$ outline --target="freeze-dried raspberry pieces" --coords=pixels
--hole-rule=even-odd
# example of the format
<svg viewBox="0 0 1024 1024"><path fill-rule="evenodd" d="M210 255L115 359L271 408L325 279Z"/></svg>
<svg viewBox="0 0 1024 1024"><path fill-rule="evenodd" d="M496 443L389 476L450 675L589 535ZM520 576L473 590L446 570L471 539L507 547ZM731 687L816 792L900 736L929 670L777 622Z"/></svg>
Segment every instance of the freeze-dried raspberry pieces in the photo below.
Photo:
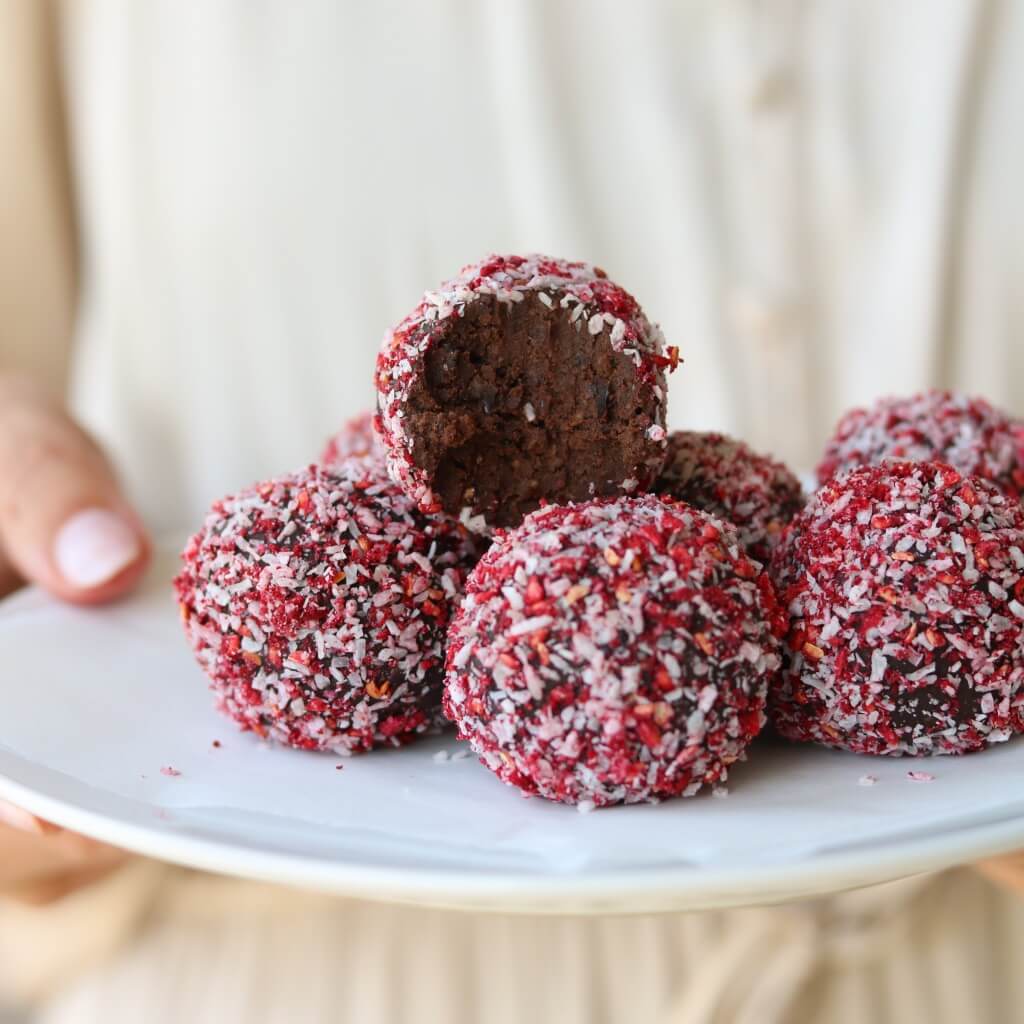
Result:
<svg viewBox="0 0 1024 1024"><path fill-rule="evenodd" d="M945 463L892 462L853 471L826 484L793 522L772 566L780 596L792 616L785 668L770 700L770 720L781 735L864 753L921 755L972 752L1024 731L1024 509L982 478L964 476Z"/></svg>
<svg viewBox="0 0 1024 1024"><path fill-rule="evenodd" d="M445 629L477 551L464 528L450 519L423 516L387 476L379 459L350 459L326 470L314 466L247 489L215 503L201 530L188 542L176 585L188 637L218 696L221 708L244 728L294 747L346 754L383 746L396 746L440 726Z"/></svg>
<svg viewBox="0 0 1024 1024"><path fill-rule="evenodd" d="M865 465L875 465L885 460L946 462L965 475L975 475L990 480L1006 494L1018 498L1024 495L1024 425L982 399L947 391L934 390L913 396L884 398L868 409L853 409L839 421L816 473L821 484L846 471Z"/></svg>
<svg viewBox="0 0 1024 1024"><path fill-rule="evenodd" d="M362 412L345 422L339 430L328 439L321 453L319 461L321 465L329 467L351 458L382 454L379 440L374 433L373 424L374 414L370 412Z"/></svg>
<svg viewBox="0 0 1024 1024"><path fill-rule="evenodd" d="M755 452L744 443L718 433L676 431L669 436L666 462L654 487L655 493L685 501L734 525L741 542L754 558L766 565L782 536L784 528L803 506L805 500L801 484L794 474L780 462Z"/></svg>
<svg viewBox="0 0 1024 1024"><path fill-rule="evenodd" d="M646 496L539 509L515 529L502 534L471 575L464 600L450 627L444 707L484 764L506 782L549 799L586 806L632 803L695 793L703 786L719 784L763 726L767 683L780 664L778 638L786 629L769 579L742 549L733 528L687 505Z"/></svg>

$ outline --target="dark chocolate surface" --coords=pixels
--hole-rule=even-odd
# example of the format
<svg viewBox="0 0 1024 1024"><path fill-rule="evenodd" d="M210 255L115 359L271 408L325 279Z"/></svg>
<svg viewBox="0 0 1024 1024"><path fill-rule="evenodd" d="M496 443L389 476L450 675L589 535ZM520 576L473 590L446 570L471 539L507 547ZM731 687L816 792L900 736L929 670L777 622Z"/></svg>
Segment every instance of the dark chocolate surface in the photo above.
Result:
<svg viewBox="0 0 1024 1024"><path fill-rule="evenodd" d="M413 385L406 407L406 428L413 440L414 463L430 474L445 509L456 514L465 507L484 513L494 526L512 526L544 499L555 504L617 493L625 480L635 478L646 484L660 464L661 449L645 435L652 422L661 424L663 413L651 387L638 379L633 360L610 347L606 331L592 336L585 321L570 322L570 312L559 307L557 291L549 308L532 292L516 304L501 303L487 295L472 301L427 354L424 375Z"/></svg>

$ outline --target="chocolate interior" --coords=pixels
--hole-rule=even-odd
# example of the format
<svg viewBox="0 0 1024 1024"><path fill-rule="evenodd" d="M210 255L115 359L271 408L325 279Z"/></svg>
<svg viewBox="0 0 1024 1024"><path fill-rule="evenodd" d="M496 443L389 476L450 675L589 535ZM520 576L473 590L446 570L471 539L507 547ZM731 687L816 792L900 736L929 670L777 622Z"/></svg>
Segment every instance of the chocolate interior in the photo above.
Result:
<svg viewBox="0 0 1024 1024"><path fill-rule="evenodd" d="M446 510L456 514L467 506L496 526L514 526L543 499L556 503L622 492L619 485L658 457L645 435L656 403L652 390L639 384L632 359L611 349L606 326L600 335L591 335L582 317L577 330L568 310L559 308L560 293L551 292L551 309L531 292L519 303L501 303L489 296L473 300L426 355L426 372L413 386L406 408L406 427L414 439L413 460L429 473Z"/></svg>

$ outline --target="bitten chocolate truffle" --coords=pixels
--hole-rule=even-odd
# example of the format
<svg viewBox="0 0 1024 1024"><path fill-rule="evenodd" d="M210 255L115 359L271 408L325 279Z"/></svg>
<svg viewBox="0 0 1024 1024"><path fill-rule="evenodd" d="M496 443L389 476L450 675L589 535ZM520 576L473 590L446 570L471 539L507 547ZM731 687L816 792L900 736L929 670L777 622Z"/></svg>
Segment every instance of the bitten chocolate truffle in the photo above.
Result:
<svg viewBox="0 0 1024 1024"><path fill-rule="evenodd" d="M780 664L778 639L786 629L770 580L744 552L732 528L690 506L647 496L542 508L529 515L518 528L502 533L469 578L465 598L450 628L444 708L486 767L524 792L586 808L693 794L726 781L728 770L763 727L767 683Z"/></svg>
<svg viewBox="0 0 1024 1024"><path fill-rule="evenodd" d="M821 483L846 471L865 465L875 465L887 459L914 461L940 460L949 464L963 474L979 476L991 481L1005 493L1019 499L1024 493L1024 425L982 399L947 391L934 390L905 398L885 398L869 408L851 410L839 422L816 472Z"/></svg>
<svg viewBox="0 0 1024 1024"><path fill-rule="evenodd" d="M670 434L665 465L653 488L654 492L687 502L734 525L741 542L754 559L767 565L785 527L804 505L804 495L800 482L792 472L781 463L753 451L744 443L717 433L679 431Z"/></svg>
<svg viewBox="0 0 1024 1024"><path fill-rule="evenodd" d="M536 256L489 256L425 296L413 312L385 336L377 363L378 425L392 476L425 512L446 511L481 533L493 526L513 526L542 502L561 503L643 490L653 482L665 455L665 370L678 364L678 350L664 347L661 331L646 318L635 299L592 264Z"/></svg>
<svg viewBox="0 0 1024 1024"><path fill-rule="evenodd" d="M319 460L320 464L328 467L350 458L372 455L383 457L379 441L375 434L373 427L374 414L370 412L363 412L348 420L326 443Z"/></svg>
<svg viewBox="0 0 1024 1024"><path fill-rule="evenodd" d="M188 542L176 586L188 637L224 711L245 729L293 747L346 754L401 744L441 726L444 632L476 553L471 540L454 520L423 516L387 476L381 461L352 458L327 470L313 467L250 488L215 503L201 530Z"/></svg>
<svg viewBox="0 0 1024 1024"><path fill-rule="evenodd" d="M985 479L963 476L948 464L897 462L853 471L826 484L795 519L776 555L774 574L791 618L786 664L770 701L770 719L781 736L869 754L954 754L975 751L1024 731L1024 509Z"/></svg>

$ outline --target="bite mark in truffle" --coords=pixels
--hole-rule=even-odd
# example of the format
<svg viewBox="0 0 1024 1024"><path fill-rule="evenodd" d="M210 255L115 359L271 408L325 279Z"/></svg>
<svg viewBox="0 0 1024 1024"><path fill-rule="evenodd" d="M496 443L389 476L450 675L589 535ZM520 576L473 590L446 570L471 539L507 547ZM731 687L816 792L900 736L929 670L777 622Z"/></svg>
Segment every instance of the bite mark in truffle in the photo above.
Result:
<svg viewBox="0 0 1024 1024"><path fill-rule="evenodd" d="M665 370L678 364L678 350L664 348L661 332L647 320L635 300L594 266L543 257L494 256L466 268L437 292L428 292L415 311L385 337L377 365L379 427L392 475L424 510L459 515L476 530L513 525L542 502L564 502L643 489L651 484L664 458Z"/></svg>

